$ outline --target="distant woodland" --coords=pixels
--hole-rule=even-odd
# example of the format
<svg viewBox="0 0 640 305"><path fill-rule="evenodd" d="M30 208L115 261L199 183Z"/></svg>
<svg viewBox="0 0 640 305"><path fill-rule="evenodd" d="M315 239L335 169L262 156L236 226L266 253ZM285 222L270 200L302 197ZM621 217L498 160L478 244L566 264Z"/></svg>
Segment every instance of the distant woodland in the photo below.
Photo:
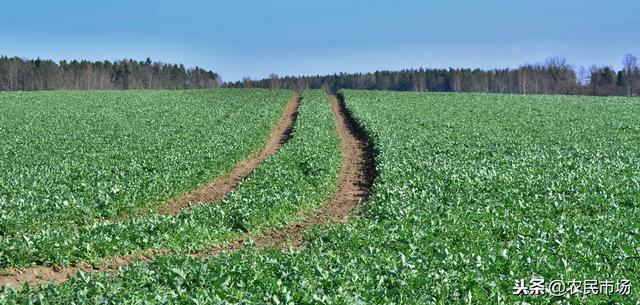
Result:
<svg viewBox="0 0 640 305"><path fill-rule="evenodd" d="M373 73L339 74L319 76L281 77L272 74L268 79L254 80L247 78L237 82L224 84L225 86L236 87L285 88L300 91L309 88L321 88L334 93L341 88L355 89L436 92L473 92L529 94L615 95L640 95L640 71L636 56L629 54L624 57L622 70L616 72L613 68L592 66L588 68L582 67L574 68L564 57L552 57L541 63L524 65L516 69L497 69L491 70L469 69L410 69L398 71L377 71Z"/></svg>
<svg viewBox="0 0 640 305"><path fill-rule="evenodd" d="M371 73L344 73L329 75L280 77L274 74L267 79L253 80L245 77L242 81L223 83L217 73L199 68L186 68L182 65L153 62L149 59L145 61L124 60L118 61L74 61L28 60L15 57L0 57L0 91L19 90L83 90L96 89L100 90L155 89L181 89L227 87L248 88L284 88L299 91L307 89L324 89L333 93L342 88L353 89L435 92L475 92L529 94L561 94L584 95L620 95L635 96L640 95L640 70L636 56L628 54L623 57L623 67L619 72L608 66L574 67L563 57L551 57L541 63L526 64L518 68L485 70L477 69L410 69L398 71L378 71Z"/></svg>
<svg viewBox="0 0 640 305"><path fill-rule="evenodd" d="M3 55L0 59L0 91L19 90L108 90L115 89L119 90L136 89L174 89L211 88L220 86L219 77L216 73L199 68L187 69L182 65L153 62L149 59L145 61L124 60L120 61L63 61L57 62L39 59L27 60L16 57L10 58Z"/></svg>

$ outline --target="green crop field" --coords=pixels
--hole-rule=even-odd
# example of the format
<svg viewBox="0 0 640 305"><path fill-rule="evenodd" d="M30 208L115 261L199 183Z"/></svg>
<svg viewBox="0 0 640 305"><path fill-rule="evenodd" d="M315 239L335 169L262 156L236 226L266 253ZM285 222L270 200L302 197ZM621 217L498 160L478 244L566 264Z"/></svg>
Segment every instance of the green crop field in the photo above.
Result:
<svg viewBox="0 0 640 305"><path fill-rule="evenodd" d="M341 154L339 140L326 97L321 91L306 91L291 140L277 153L265 161L220 204L193 207L176 216L151 216L78 228L59 226L0 238L0 266L22 268L34 265L62 265L78 262L97 262L107 257L153 249L172 249L175 254L146 263L136 263L115 273L84 273L59 285L0 290L0 303L201 304L235 303L312 304L558 304L638 304L640 250L640 101L633 98L619 98L470 94L403 93L341 90L348 113L372 142L376 174L371 193L358 216L345 223L330 223L305 232L306 247L286 250L249 248L244 251L225 253L201 259L185 256L185 252L204 249L236 238L245 232L259 232L298 220L300 211L319 207L336 189ZM616 286L626 279L633 285L630 297L619 291L596 295L515 295L514 288L521 279L528 283L535 278L550 281L610 281ZM276 93L283 101L273 108L281 110L288 93ZM26 110L12 104L10 110L22 113ZM15 135L2 127L5 134Z"/></svg>
<svg viewBox="0 0 640 305"><path fill-rule="evenodd" d="M335 188L340 157L337 134L326 98L321 91L312 91L307 93L304 101L300 108L297 122L293 132L293 138L275 155L264 162L231 194L219 204L197 206L175 216L167 215L158 215L97 224L80 228L68 227L52 228L17 237L0 239L0 267L26 267L33 264L67 264L81 261L98 262L111 256L128 254L151 249L169 249L182 252L205 248L230 239L243 231L257 231L295 218L298 211L318 206Z"/></svg>
<svg viewBox="0 0 640 305"><path fill-rule="evenodd" d="M292 93L284 90L196 90L190 91L70 92L34 92L0 93L0 225L0 239L71 224L75 225L93 223L98 219L124 215L137 211L153 208L167 199L180 194L228 171L233 165L261 147L266 140L272 127L280 117L285 104L292 97Z"/></svg>

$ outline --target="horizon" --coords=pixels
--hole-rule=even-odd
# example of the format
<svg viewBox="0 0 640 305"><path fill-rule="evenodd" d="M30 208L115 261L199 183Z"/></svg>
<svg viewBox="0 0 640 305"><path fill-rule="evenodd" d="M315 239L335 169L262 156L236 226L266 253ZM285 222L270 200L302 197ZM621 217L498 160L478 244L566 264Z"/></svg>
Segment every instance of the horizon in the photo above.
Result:
<svg viewBox="0 0 640 305"><path fill-rule="evenodd" d="M512 69L527 64L540 63L550 56L564 56L573 67L597 65L620 69L624 53L640 54L640 44L632 39L634 30L624 24L632 24L640 4L621 0L615 0L605 5L591 1L566 1L560 4L546 0L533 3L512 3L502 0L490 0L480 3L468 1L422 3L412 0L387 5L384 1L355 1L344 4L334 0L325 3L282 1L267 3L251 0L230 3L218 2L188 1L179 5L163 1L158 2L140 1L134 5L116 4L100 1L86 4L75 0L60 4L36 1L28 3L10 2L0 14L0 27L11 29L5 35L0 53L7 56L34 59L93 61L131 59L139 61L149 58L155 61L201 68L218 73L225 82L234 82L246 77L253 79L267 78L272 73L281 76L308 76L425 68ZM34 2L41 8L37 11L32 10ZM551 2L555 10L547 9Z"/></svg>

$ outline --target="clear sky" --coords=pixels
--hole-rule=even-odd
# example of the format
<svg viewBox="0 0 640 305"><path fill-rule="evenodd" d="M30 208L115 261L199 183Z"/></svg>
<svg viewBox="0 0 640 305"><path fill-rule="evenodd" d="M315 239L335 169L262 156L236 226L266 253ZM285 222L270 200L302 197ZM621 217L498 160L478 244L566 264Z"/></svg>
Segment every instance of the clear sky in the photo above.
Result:
<svg viewBox="0 0 640 305"><path fill-rule="evenodd" d="M224 80L237 80L243 77L262 78L271 73L282 75L303 75L342 72L366 72L384 69L431 67L501 68L542 61L551 55L564 55L575 65L608 65L619 69L624 53L633 53L640 56L640 0L432 0L379 1L375 0L324 0L320 1L300 0L171 1L159 0L108 1L104 0L0 0L0 54L30 58L110 60L128 58L140 60L150 57L154 60L202 67L220 73Z"/></svg>

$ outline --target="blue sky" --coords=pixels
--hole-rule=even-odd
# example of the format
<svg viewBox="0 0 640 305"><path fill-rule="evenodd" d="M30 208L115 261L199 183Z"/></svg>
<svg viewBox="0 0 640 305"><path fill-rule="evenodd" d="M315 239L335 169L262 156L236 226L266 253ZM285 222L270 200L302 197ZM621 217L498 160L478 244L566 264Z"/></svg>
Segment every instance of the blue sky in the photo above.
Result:
<svg viewBox="0 0 640 305"><path fill-rule="evenodd" d="M618 68L625 53L640 54L640 0L593 1L589 0L520 0L463 0L349 1L327 0L322 1L294 0L269 1L263 0L208 1L184 0L180 1L148 0L110 1L103 0L83 1L76 0L60 1L0 0L0 54L30 58L110 60L128 58L143 60L148 56L154 60L203 67L221 73L224 80L237 80L243 77L262 78L271 73L282 75L324 74L338 72L365 72L378 70L423 67L466 67L473 68L516 67L521 64L542 61L551 55L564 55L575 65L608 65Z"/></svg>

